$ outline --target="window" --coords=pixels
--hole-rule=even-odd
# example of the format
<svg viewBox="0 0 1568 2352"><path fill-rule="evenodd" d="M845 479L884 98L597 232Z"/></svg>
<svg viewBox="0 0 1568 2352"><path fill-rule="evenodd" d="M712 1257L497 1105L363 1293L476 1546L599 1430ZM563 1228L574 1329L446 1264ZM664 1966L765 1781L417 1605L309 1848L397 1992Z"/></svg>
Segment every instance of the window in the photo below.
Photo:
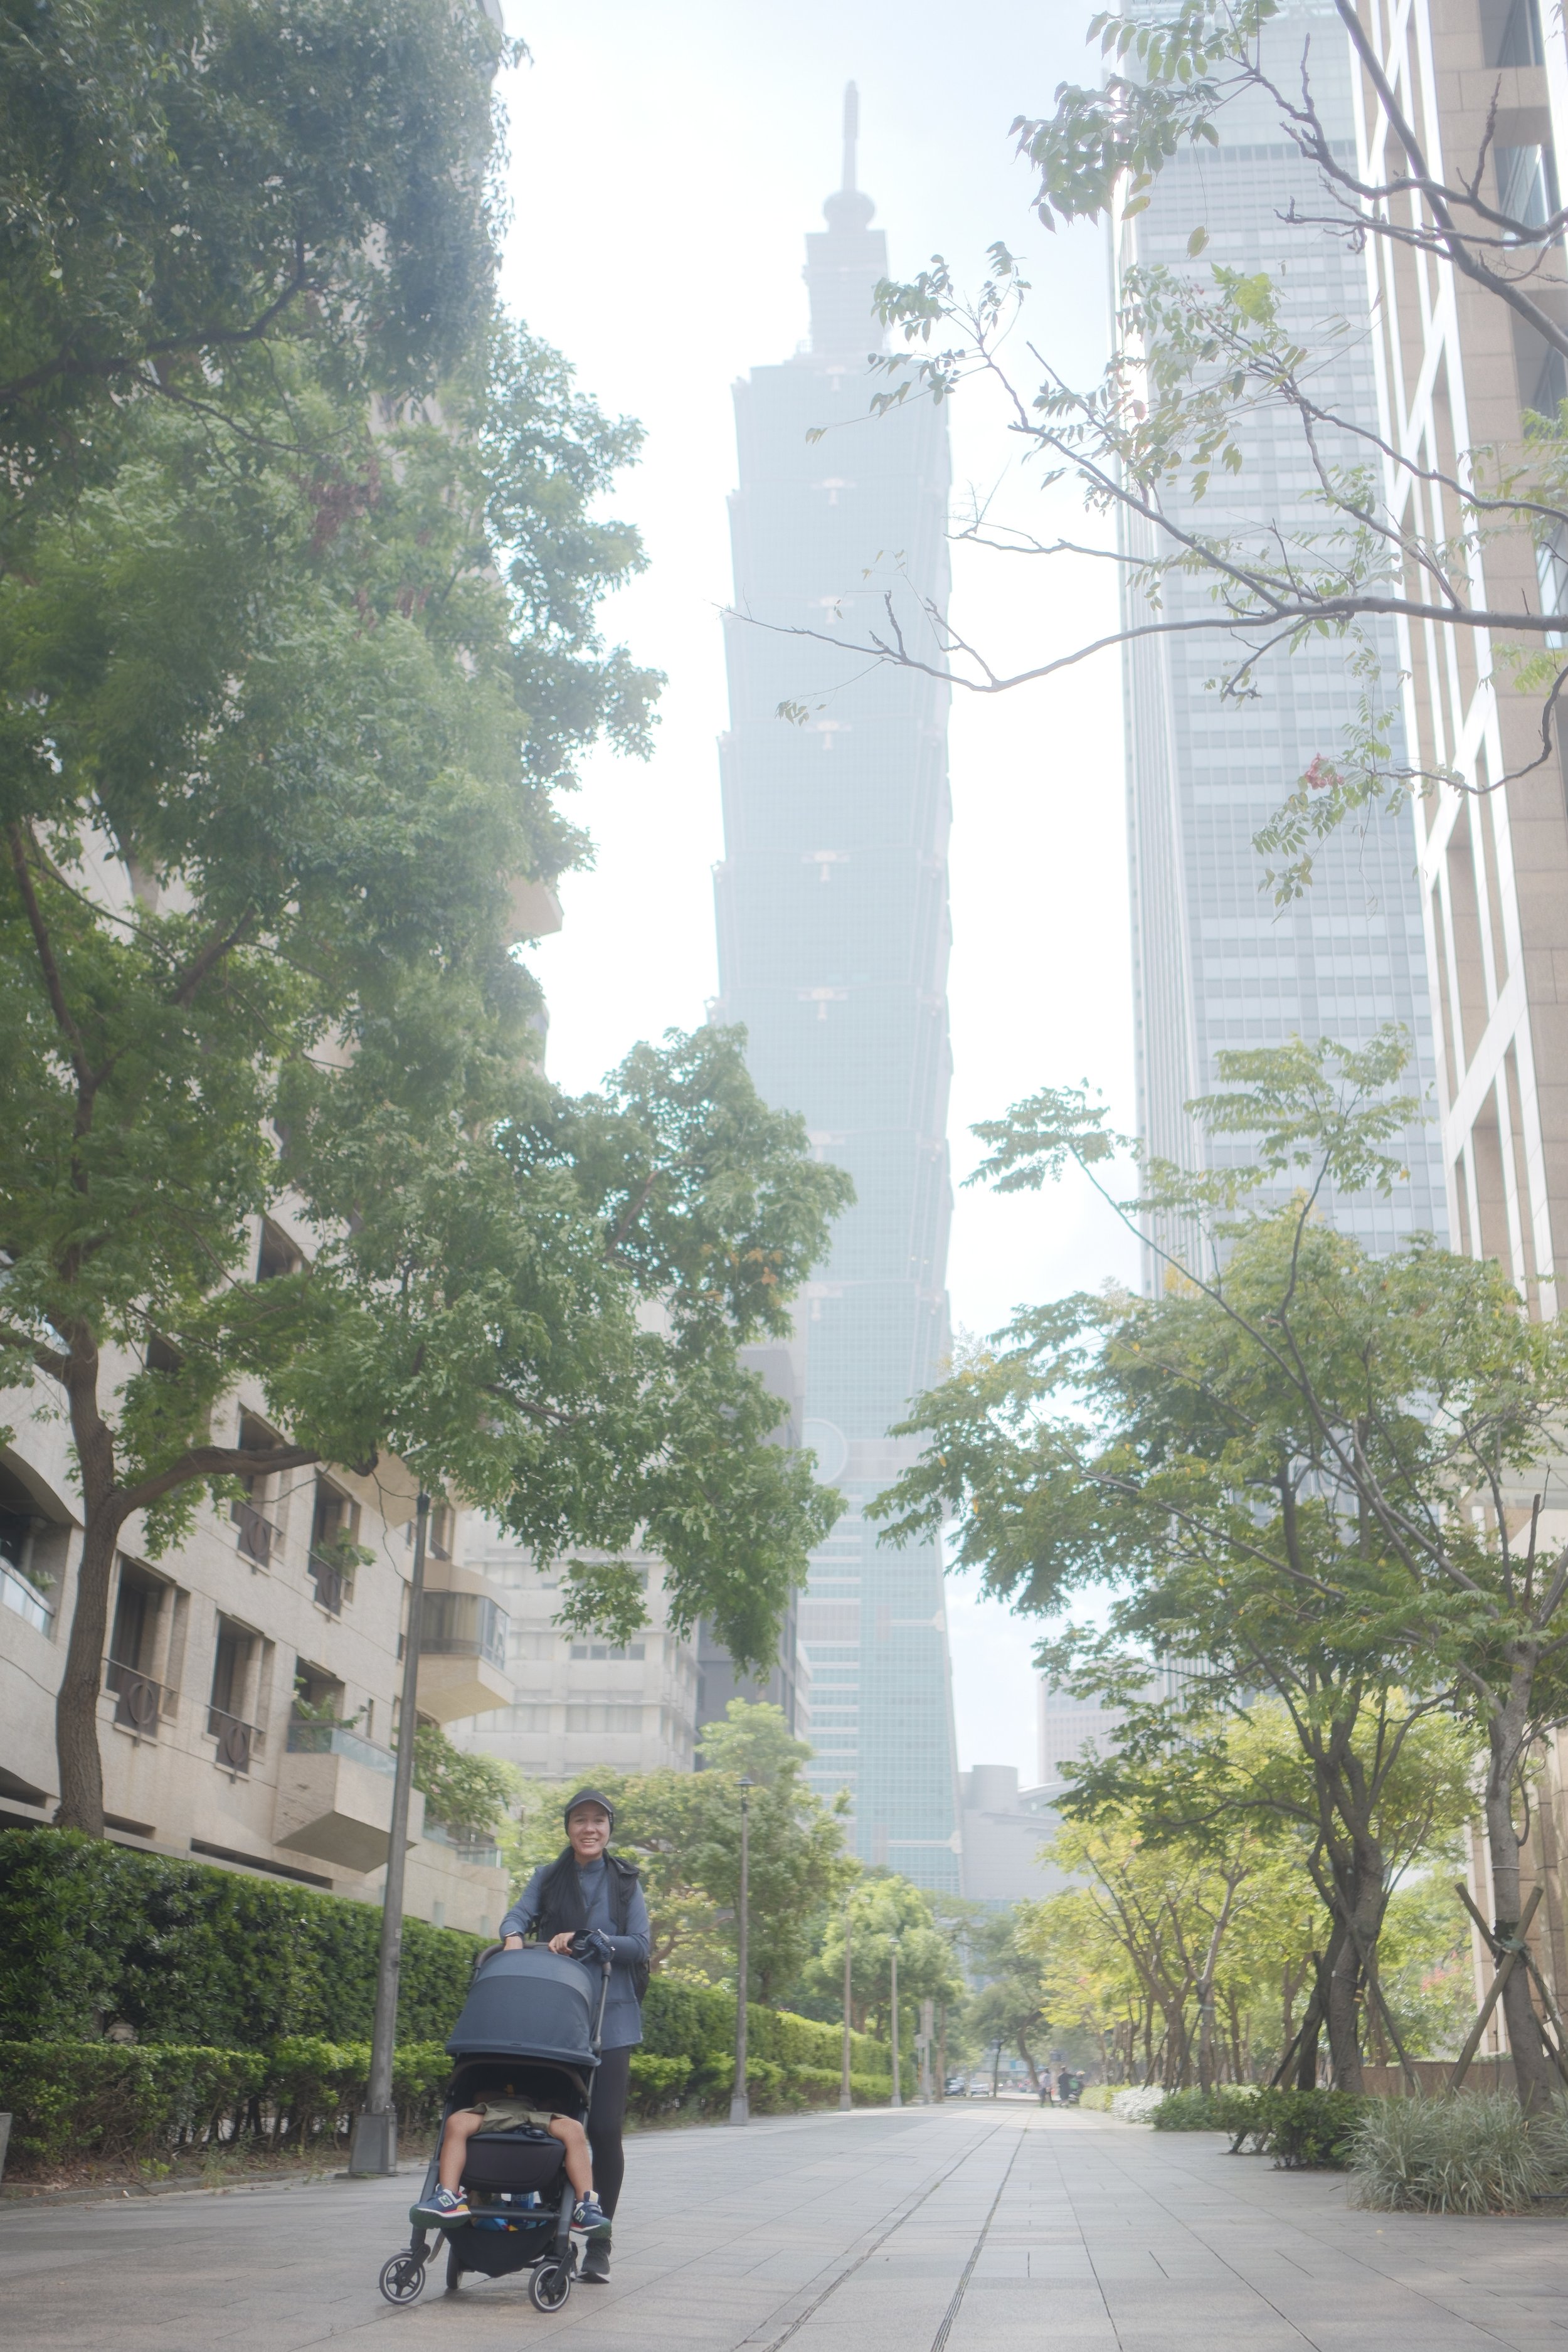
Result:
<svg viewBox="0 0 1568 2352"><path fill-rule="evenodd" d="M604 1734L639 1734L642 1727L642 1708L638 1706L601 1703L568 1704L566 1727L568 1732Z"/></svg>
<svg viewBox="0 0 1568 2352"><path fill-rule="evenodd" d="M1560 528L1536 548L1536 560L1542 614L1568 612L1568 550ZM1553 631L1543 634L1542 644L1548 647L1559 650L1564 644L1563 633Z"/></svg>
<svg viewBox="0 0 1568 2352"><path fill-rule="evenodd" d="M424 1595L419 1644L422 1654L480 1656L499 1668L504 1668L510 1620L497 1603L486 1597L434 1591Z"/></svg>
<svg viewBox="0 0 1568 2352"><path fill-rule="evenodd" d="M613 1645L603 1643L574 1643L571 1646L571 1658L575 1661L642 1662L646 1657L646 1643L635 1642L627 1644Z"/></svg>
<svg viewBox="0 0 1568 2352"><path fill-rule="evenodd" d="M1521 228L1540 229L1557 212L1558 197L1554 157L1551 147L1534 144L1516 147L1499 144L1495 149L1500 194L1499 209Z"/></svg>
<svg viewBox="0 0 1568 2352"><path fill-rule="evenodd" d="M261 1227L257 1266L257 1281L262 1282L293 1273L303 1264L302 1254L270 1220L264 1220Z"/></svg>
<svg viewBox="0 0 1568 2352"><path fill-rule="evenodd" d="M121 1559L105 1673L105 1688L116 1696L115 1724L141 1737L154 1738L164 1704L163 1688L152 1671L156 1661L159 1623L168 1590L162 1581L131 1561Z"/></svg>
<svg viewBox="0 0 1568 2352"><path fill-rule="evenodd" d="M267 1567L282 1540L282 1529L266 1509L270 1482L260 1475L243 1479L244 1496L231 1501L230 1517L237 1531L237 1550L254 1567ZM243 1449L262 1452L280 1443L272 1431L254 1415L241 1412L237 1441Z"/></svg>
<svg viewBox="0 0 1568 2352"><path fill-rule="evenodd" d="M206 1729L218 1744L216 1759L221 1768L237 1775L248 1773L252 1756L261 1745L261 1730L247 1716L258 1643L255 1634L233 1619L219 1616Z"/></svg>
<svg viewBox="0 0 1568 2352"><path fill-rule="evenodd" d="M441 1503L432 1507L428 1520L427 1547L434 1557L445 1560L451 1559L456 1515L450 1504Z"/></svg>
<svg viewBox="0 0 1568 2352"><path fill-rule="evenodd" d="M359 1507L323 1478L317 1481L308 1570L314 1586L317 1603L331 1615L337 1616L353 1595L355 1561L354 1541L359 1517Z"/></svg>
<svg viewBox="0 0 1568 2352"><path fill-rule="evenodd" d="M1538 0L1481 0L1482 37L1488 67L1523 68L1541 66L1544 59Z"/></svg>

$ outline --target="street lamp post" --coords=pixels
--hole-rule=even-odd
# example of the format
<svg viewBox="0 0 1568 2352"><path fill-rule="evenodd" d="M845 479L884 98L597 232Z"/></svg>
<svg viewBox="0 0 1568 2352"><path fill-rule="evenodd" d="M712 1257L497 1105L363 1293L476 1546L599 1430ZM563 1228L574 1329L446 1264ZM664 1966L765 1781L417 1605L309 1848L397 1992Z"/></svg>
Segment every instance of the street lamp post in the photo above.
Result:
<svg viewBox="0 0 1568 2352"><path fill-rule="evenodd" d="M900 2109L903 2104L900 2075L898 1977L899 1939L896 1935L891 1939L891 2032L892 2084L891 2105Z"/></svg>
<svg viewBox="0 0 1568 2352"><path fill-rule="evenodd" d="M388 2176L396 2173L396 2116L391 2095L401 1958L407 1826L413 1776L426 1550L430 1496L422 1490L417 1496L414 1556L410 1587L398 1736L380 1938L370 2069L365 2107L355 2119L349 2164L350 2177Z"/></svg>
<svg viewBox="0 0 1568 2352"><path fill-rule="evenodd" d="M920 2074L919 2104L931 2104L931 2047L934 2032L934 2001L927 1997L921 2002L921 2029L917 2040Z"/></svg>
<svg viewBox="0 0 1568 2352"><path fill-rule="evenodd" d="M734 2083L729 2119L732 2125L749 2122L749 2101L747 2077L747 2044L749 1972L749 1795L753 1782L744 1775L740 1781L741 1801L741 1850L738 1929L737 2005Z"/></svg>
<svg viewBox="0 0 1568 2352"><path fill-rule="evenodd" d="M847 2111L852 2107L851 2073L852 1957L851 1952L852 1912L847 1902L845 1919L845 1938L842 2063L839 2111Z"/></svg>

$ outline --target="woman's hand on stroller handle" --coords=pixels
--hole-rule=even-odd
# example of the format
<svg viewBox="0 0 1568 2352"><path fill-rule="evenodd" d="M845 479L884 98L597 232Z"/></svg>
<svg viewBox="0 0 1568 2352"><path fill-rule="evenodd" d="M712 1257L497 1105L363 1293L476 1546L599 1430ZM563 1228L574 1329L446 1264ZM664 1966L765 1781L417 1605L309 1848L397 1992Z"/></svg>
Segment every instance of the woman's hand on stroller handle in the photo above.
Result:
<svg viewBox="0 0 1568 2352"><path fill-rule="evenodd" d="M608 1962L614 1956L609 1937L600 1929L580 1929L561 1933L551 1939L549 1948L552 1951L582 1960L596 1958Z"/></svg>
<svg viewBox="0 0 1568 2352"><path fill-rule="evenodd" d="M524 1937L518 1934L510 1934L502 1938L501 1948L508 1950L522 1948Z"/></svg>

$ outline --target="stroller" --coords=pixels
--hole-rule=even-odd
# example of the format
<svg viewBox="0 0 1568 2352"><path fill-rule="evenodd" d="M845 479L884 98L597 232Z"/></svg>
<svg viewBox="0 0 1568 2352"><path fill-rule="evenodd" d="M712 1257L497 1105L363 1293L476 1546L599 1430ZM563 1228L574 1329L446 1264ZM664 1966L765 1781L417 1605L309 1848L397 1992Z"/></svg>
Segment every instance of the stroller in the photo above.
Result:
<svg viewBox="0 0 1568 2352"><path fill-rule="evenodd" d="M446 2047L456 2063L442 2106L441 2130L451 2113L492 2099L513 2097L587 2123L611 1967L584 1937L577 1937L571 1959L537 1945L509 1950L498 1946L479 1956L463 2010ZM478 2132L468 2140L462 2179L473 2218L447 2230L416 2218L409 2246L388 2260L380 2273L380 2292L393 2305L411 2305L424 2290L431 2234L447 2240L447 2291L456 2292L467 2272L495 2277L529 2268L531 2300L541 2312L560 2311L570 2296L577 2263L570 2233L575 2196L564 2174L563 2145L540 2127ZM440 2134L420 2196L427 2199L437 2185ZM595 2004L586 1961L598 1962L601 1979Z"/></svg>

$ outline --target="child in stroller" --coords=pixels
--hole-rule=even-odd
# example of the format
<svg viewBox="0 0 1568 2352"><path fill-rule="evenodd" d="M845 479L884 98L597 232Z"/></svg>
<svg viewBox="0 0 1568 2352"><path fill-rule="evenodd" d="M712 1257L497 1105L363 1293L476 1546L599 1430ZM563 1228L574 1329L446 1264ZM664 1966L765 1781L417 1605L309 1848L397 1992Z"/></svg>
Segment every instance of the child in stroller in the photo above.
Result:
<svg viewBox="0 0 1568 2352"><path fill-rule="evenodd" d="M439 2185L433 2194L412 2210L412 2217L437 2227L452 2227L472 2216L462 2179L469 2140L481 2130L491 2135L544 2132L560 2142L563 2150L563 2168L577 2200L573 2219L573 2229L584 2231L605 2226L607 2220L594 2196L591 2156L584 2126L573 2114L530 2105L515 2095L516 2084L508 2081L500 2099L479 2099L471 2106L452 2111L447 2117L437 2160Z"/></svg>
<svg viewBox="0 0 1568 2352"><path fill-rule="evenodd" d="M456 2063L443 2105L441 2135L419 2199L409 2210L413 2231L408 2246L383 2265L380 2291L393 2304L411 2304L424 2288L431 2232L447 2242L447 2290L455 2292L466 2272L498 2276L528 2268L531 2300L542 2311L559 2310L569 2297L577 2263L571 2231L601 2226L604 2218L594 2199L586 2132L610 1964L584 1935L569 1958L536 1945L481 1954L463 2011L446 2046ZM596 2003L589 1968L596 1960L600 1978Z"/></svg>

